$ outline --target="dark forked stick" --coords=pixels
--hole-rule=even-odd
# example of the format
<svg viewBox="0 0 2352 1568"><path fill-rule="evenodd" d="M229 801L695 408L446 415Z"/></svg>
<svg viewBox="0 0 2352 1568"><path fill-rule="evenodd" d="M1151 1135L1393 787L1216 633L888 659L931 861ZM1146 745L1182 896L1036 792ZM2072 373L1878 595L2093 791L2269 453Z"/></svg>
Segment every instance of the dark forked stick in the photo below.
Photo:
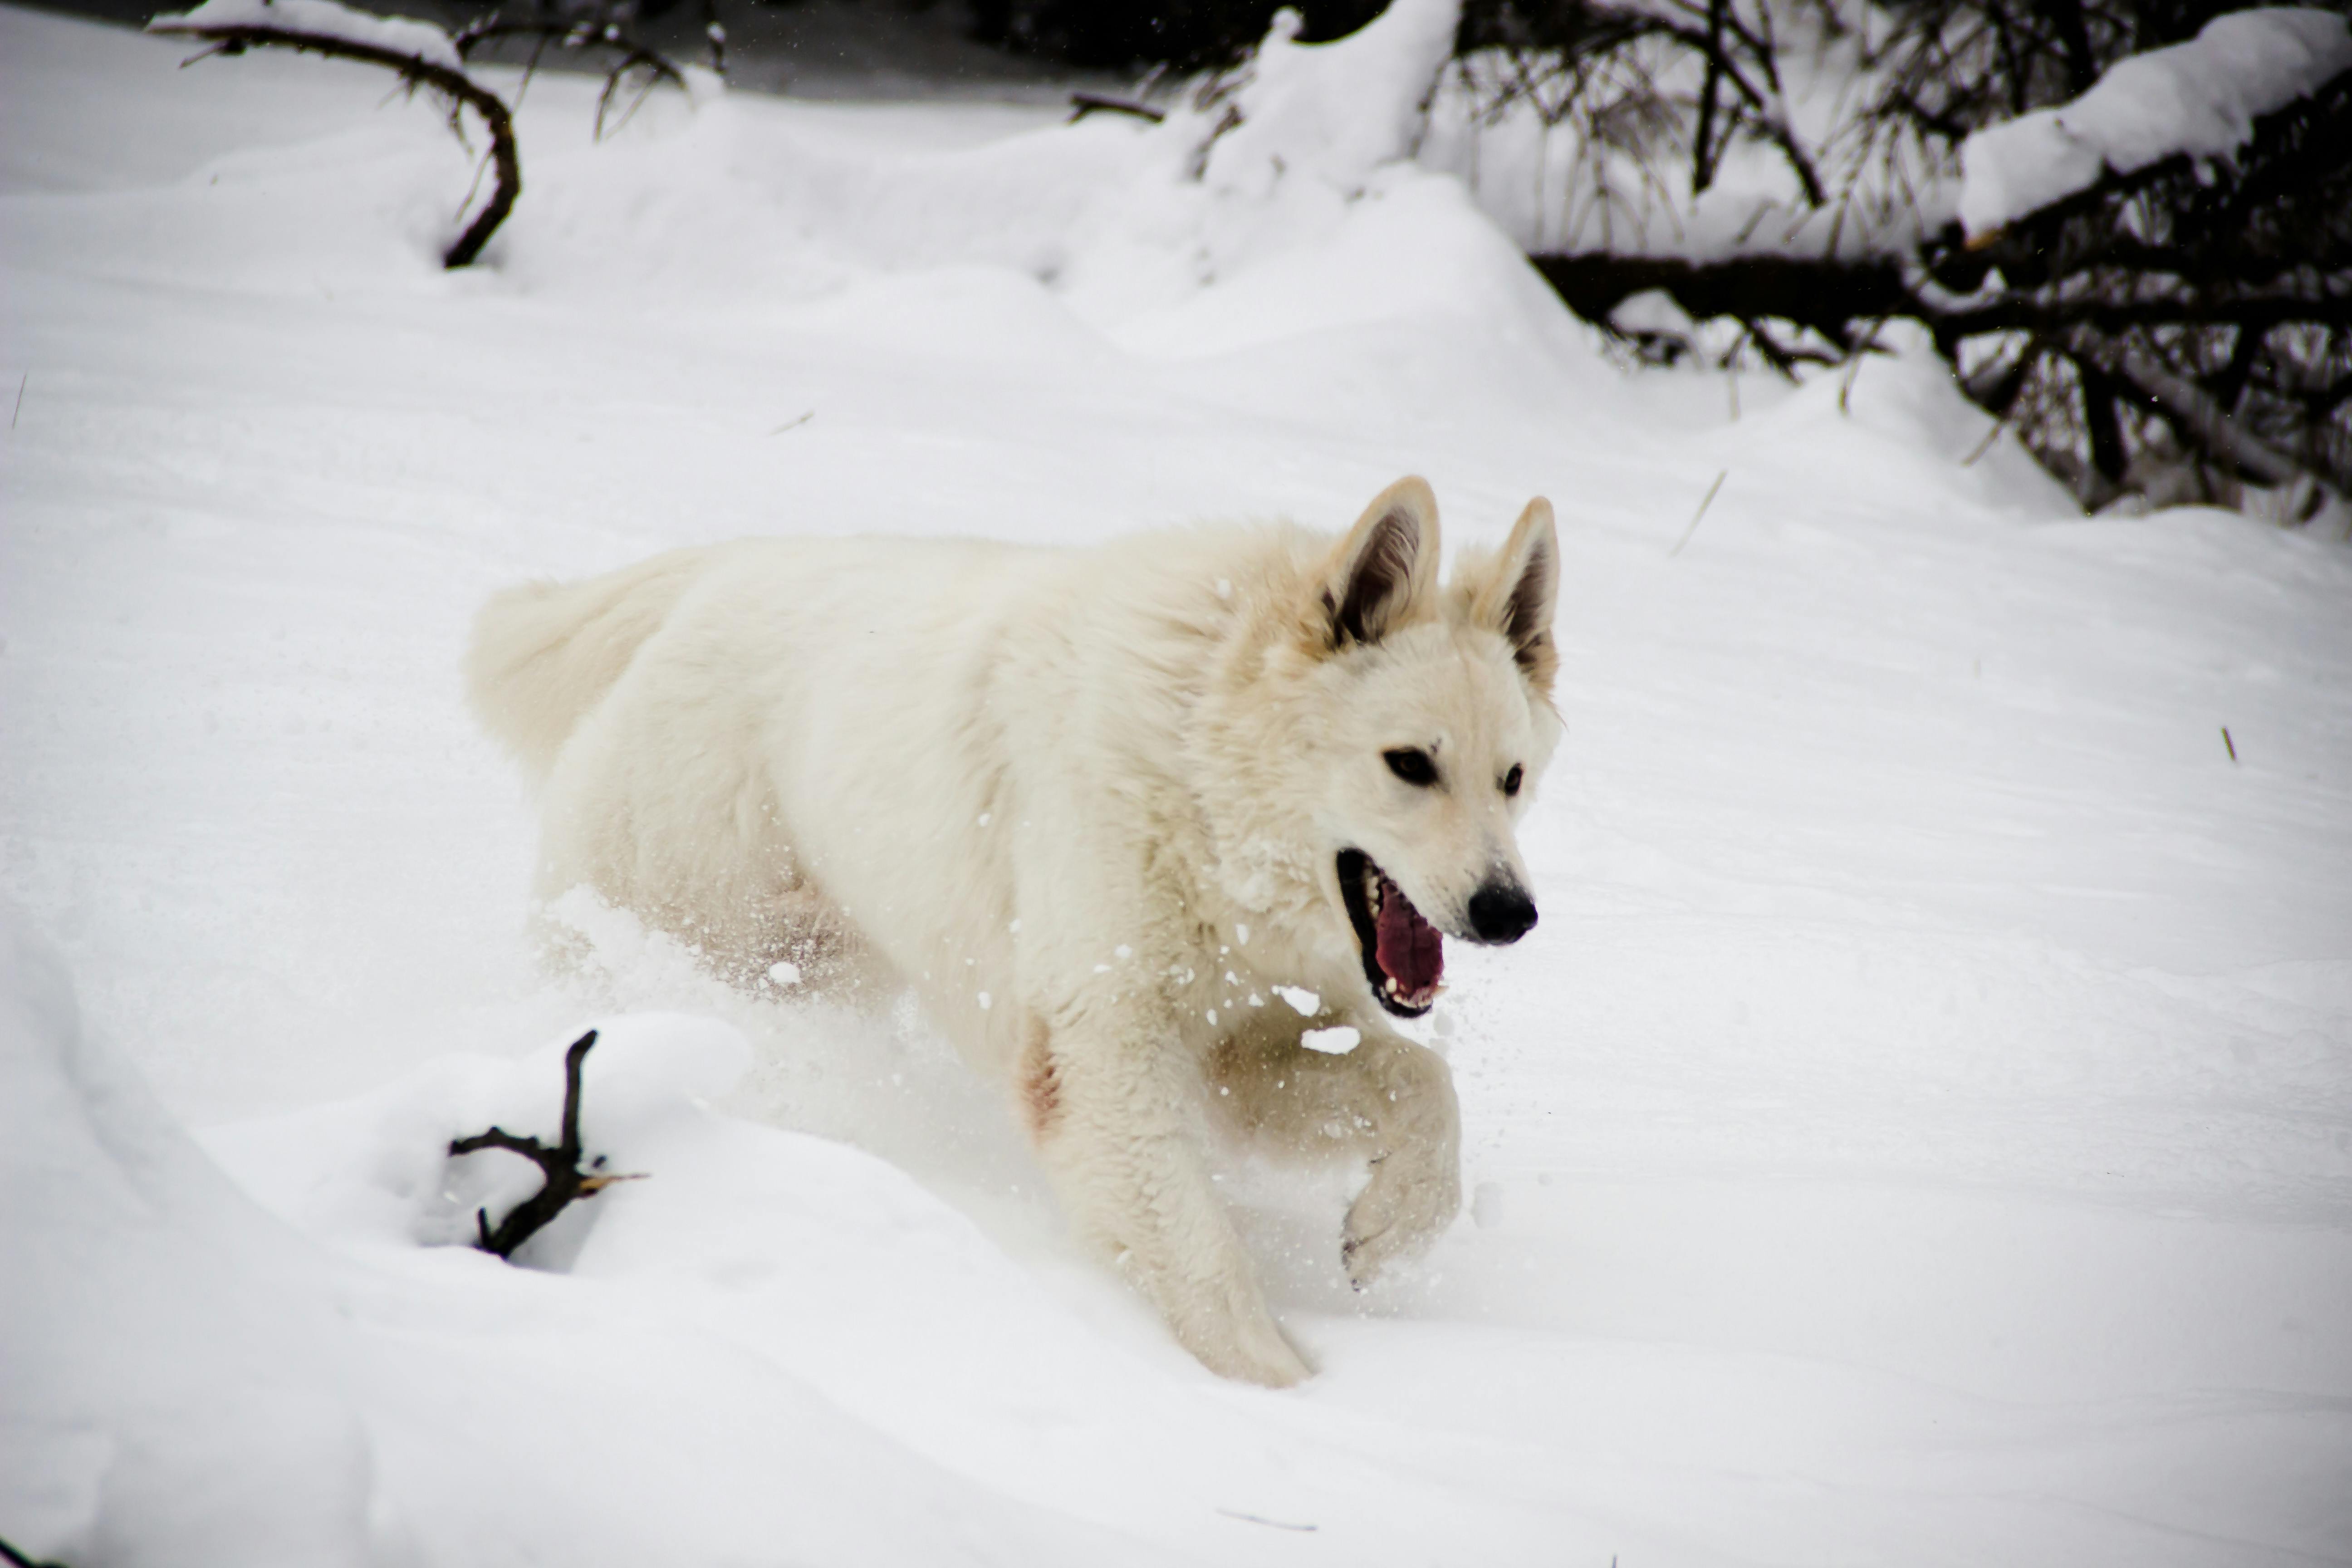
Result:
<svg viewBox="0 0 2352 1568"><path fill-rule="evenodd" d="M448 1152L452 1157L495 1147L529 1157L543 1173L541 1191L512 1209L493 1229L485 1208L478 1210L478 1247L506 1258L576 1199L590 1196L616 1182L644 1178L638 1174L607 1174L582 1170L579 1110L583 1061L599 1037L593 1028L569 1047L565 1059L565 1092L562 1109L561 1142L551 1148L535 1138L516 1136L496 1126L484 1132L451 1142Z"/></svg>

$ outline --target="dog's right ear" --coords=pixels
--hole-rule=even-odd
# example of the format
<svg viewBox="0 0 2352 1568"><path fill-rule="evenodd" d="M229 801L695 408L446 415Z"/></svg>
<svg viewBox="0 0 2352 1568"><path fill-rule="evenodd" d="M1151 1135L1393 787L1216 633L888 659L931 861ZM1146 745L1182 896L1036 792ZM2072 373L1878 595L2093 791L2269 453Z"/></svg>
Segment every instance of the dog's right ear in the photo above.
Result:
<svg viewBox="0 0 2352 1568"><path fill-rule="evenodd" d="M1434 592L1440 553L1436 502L1428 483L1418 477L1407 477L1391 486L1373 500L1336 551L1321 595L1332 647L1376 643Z"/></svg>
<svg viewBox="0 0 2352 1568"><path fill-rule="evenodd" d="M1534 688L1549 696L1559 664L1552 627L1558 597L1559 549L1553 510L1546 498L1533 498L1517 521L1500 554L1471 575L1470 619L1500 634L1511 647L1515 658Z"/></svg>

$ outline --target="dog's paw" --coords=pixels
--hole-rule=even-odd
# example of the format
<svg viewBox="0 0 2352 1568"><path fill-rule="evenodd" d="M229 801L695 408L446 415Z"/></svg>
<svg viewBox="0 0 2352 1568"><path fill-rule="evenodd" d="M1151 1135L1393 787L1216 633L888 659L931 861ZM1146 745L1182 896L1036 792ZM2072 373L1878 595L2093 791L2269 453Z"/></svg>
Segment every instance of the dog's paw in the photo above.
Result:
<svg viewBox="0 0 2352 1568"><path fill-rule="evenodd" d="M1179 1342L1214 1374L1274 1388L1290 1387L1312 1375L1313 1370L1284 1335L1265 1301L1244 1256L1228 1230L1221 1254L1182 1267L1171 1257L1156 1268L1140 1267L1153 1260L1133 1247L1118 1256L1123 1271L1158 1306Z"/></svg>
<svg viewBox="0 0 2352 1568"><path fill-rule="evenodd" d="M1343 1226L1341 1258L1352 1286L1360 1291L1367 1288L1390 1262L1422 1252L1460 1211L1459 1170L1449 1161L1415 1163L1397 1155L1375 1160L1371 1180L1349 1207Z"/></svg>
<svg viewBox="0 0 2352 1568"><path fill-rule="evenodd" d="M1312 1375L1313 1370L1286 1338L1262 1305L1252 1313L1238 1314L1213 1327L1200 1324L1179 1335L1197 1359L1218 1375L1273 1388L1289 1388Z"/></svg>
<svg viewBox="0 0 2352 1568"><path fill-rule="evenodd" d="M1276 1389L1293 1386L1313 1375L1313 1370L1279 1332L1270 1328L1263 1342L1243 1345L1240 1355L1227 1366L1215 1368L1222 1375Z"/></svg>

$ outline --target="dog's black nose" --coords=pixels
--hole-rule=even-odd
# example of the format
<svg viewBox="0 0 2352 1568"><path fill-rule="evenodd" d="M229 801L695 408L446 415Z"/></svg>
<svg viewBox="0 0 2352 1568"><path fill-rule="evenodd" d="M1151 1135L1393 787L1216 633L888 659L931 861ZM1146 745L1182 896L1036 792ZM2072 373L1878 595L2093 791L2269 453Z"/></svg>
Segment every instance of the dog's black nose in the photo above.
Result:
<svg viewBox="0 0 2352 1568"><path fill-rule="evenodd" d="M1469 900L1467 912L1474 935L1479 942L1498 945L1515 942L1537 923L1538 914L1533 901L1524 890L1512 884L1503 883L1483 886Z"/></svg>

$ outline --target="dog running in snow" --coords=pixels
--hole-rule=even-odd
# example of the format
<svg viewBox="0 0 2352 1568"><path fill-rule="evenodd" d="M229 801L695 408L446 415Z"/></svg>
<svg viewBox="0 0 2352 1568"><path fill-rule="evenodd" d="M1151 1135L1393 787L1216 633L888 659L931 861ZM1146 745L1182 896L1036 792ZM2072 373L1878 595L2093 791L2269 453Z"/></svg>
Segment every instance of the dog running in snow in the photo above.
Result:
<svg viewBox="0 0 2352 1568"><path fill-rule="evenodd" d="M543 822L539 891L549 899L581 885L695 946L719 972L749 982L788 962L808 975L903 981L972 1063L1003 1077L1071 1224L1158 1308L1181 1342L1217 1373L1281 1387L1310 1371L1276 1323L1208 1173L1216 1137L1283 1156L1370 1162L1370 1176L1344 1216L1341 1258L1358 1287L1444 1228L1460 1207L1458 1106L1444 1062L1387 1025L1428 1012L1442 987L1444 938L1508 944L1538 920L1514 832L1554 749L1558 543L1549 504L1531 500L1498 552L1465 552L1441 584L1437 508L1427 483L1410 477L1387 489L1338 542L1289 525L1180 529L1079 550L905 539L757 540L679 551L577 584L532 584L496 595L479 614L467 667L472 704L539 787ZM1348 1025L1360 1037L1343 1055L1307 1047L1304 1031ZM1311 1017L1276 997L1314 995Z"/></svg>

